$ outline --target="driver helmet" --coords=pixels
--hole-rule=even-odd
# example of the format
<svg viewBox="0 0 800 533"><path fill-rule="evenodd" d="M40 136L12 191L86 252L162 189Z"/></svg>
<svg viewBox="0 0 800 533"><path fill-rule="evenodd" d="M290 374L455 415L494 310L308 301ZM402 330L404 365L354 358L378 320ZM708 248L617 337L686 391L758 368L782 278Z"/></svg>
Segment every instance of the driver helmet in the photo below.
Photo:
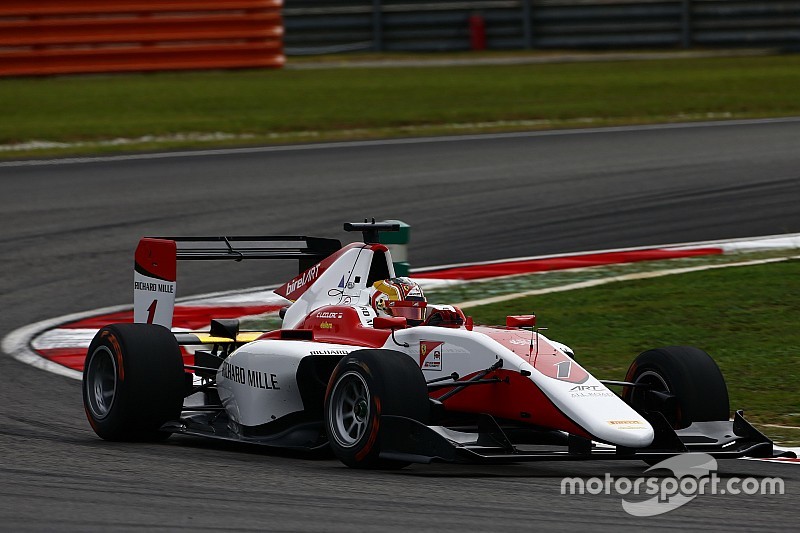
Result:
<svg viewBox="0 0 800 533"><path fill-rule="evenodd" d="M374 282L371 291L371 305L379 316L403 317L407 319L410 325L417 325L423 322L425 318L427 302L420 286L406 277L397 277Z"/></svg>

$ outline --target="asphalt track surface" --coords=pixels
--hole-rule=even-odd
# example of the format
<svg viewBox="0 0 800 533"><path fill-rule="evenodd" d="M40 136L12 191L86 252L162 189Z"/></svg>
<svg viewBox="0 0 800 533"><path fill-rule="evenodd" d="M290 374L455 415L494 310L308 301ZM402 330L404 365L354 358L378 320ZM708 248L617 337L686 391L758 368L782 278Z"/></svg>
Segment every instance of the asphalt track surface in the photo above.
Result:
<svg viewBox="0 0 800 533"><path fill-rule="evenodd" d="M395 143L359 143L337 146L34 165L0 165L3 196L0 241L2 256L0 334L53 316L129 302L133 248L141 235L304 234L349 238L339 230L343 221L367 217L403 219L413 225L411 263L419 266L571 251L800 232L800 119L781 122L503 136ZM45 373L2 355L0 359L0 530L168 530L482 531L552 529L609 530L622 528L795 530L799 511L800 471L796 466L732 460L721 462L722 476L783 476L787 487L785 496L701 496L684 507L656 518L632 518L622 511L619 496L560 496L559 487L563 476L640 476L643 465L628 462L540 463L498 467L417 465L395 472L351 471L332 459L310 459L177 437L164 444L122 444L99 441L85 420L77 381ZM178 294L260 285L281 280L290 268L230 263L182 266Z"/></svg>

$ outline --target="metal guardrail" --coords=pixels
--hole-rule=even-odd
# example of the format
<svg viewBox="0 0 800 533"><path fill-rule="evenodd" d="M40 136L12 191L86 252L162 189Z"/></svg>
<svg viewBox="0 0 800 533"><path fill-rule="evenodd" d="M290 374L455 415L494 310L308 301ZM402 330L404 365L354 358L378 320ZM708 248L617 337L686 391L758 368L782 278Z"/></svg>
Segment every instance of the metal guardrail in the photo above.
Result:
<svg viewBox="0 0 800 533"><path fill-rule="evenodd" d="M285 48L286 55L304 55L356 51L466 51L476 42L470 32L484 31L486 48L498 50L531 49L643 48L740 47L766 46L800 47L800 0L449 0L286 0L283 12L286 31ZM480 17L481 25L473 25L474 17Z"/></svg>

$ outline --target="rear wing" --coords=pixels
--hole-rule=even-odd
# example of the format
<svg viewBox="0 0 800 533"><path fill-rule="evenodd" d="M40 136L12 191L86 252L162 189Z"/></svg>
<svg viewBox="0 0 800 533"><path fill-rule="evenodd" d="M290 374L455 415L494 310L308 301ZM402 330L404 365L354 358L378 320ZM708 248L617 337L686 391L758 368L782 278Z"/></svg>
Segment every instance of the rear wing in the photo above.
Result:
<svg viewBox="0 0 800 533"><path fill-rule="evenodd" d="M333 239L299 236L231 236L214 237L146 237L141 239L135 252L134 285L134 322L159 324L171 329L174 307L178 260L228 260L239 261L257 259L290 259L298 261L298 272L303 272L332 254L341 249L341 241Z"/></svg>

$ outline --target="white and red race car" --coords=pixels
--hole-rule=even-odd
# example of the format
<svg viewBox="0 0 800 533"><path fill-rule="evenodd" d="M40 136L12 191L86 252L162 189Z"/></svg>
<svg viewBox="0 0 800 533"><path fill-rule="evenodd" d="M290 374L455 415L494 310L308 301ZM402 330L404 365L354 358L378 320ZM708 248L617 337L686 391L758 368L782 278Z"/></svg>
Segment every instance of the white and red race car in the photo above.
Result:
<svg viewBox="0 0 800 533"><path fill-rule="evenodd" d="M433 461L502 463L534 460L641 459L651 463L685 451L703 451L717 457L773 457L773 443L736 412L730 421L727 389L719 368L705 352L692 347L668 347L646 351L636 358L623 381L599 381L578 363L569 347L549 339L535 328L535 316L509 316L505 326L478 326L457 307L427 304L419 287L407 278L396 278L388 247L379 243L379 232L398 230L397 225L372 222L345 224L346 231L363 231L363 241L342 247L338 240L304 237L144 238L139 242L134 266L134 323L108 325L99 331L88 349L83 378L83 397L88 420L99 437L111 440L159 440L175 433L295 449L318 450L330 447L338 458L351 467L388 468ZM171 332L178 259L299 259L300 274L274 291L287 299L280 330L242 333L237 320L212 320L209 332Z"/></svg>

